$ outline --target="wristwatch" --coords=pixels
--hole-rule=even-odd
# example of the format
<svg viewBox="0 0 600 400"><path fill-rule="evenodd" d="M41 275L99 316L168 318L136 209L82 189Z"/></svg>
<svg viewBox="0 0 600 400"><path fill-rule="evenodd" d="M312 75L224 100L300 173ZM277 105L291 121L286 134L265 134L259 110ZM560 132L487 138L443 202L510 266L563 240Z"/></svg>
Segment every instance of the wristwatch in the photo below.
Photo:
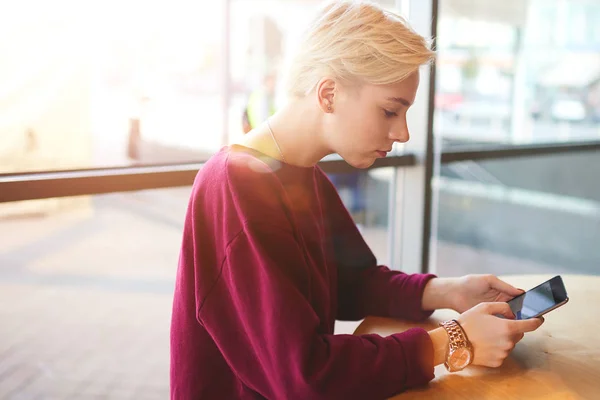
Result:
<svg viewBox="0 0 600 400"><path fill-rule="evenodd" d="M447 332L449 339L449 346L444 365L449 372L457 372L462 370L472 363L473 359L473 348L460 324L455 320L450 320L439 323Z"/></svg>

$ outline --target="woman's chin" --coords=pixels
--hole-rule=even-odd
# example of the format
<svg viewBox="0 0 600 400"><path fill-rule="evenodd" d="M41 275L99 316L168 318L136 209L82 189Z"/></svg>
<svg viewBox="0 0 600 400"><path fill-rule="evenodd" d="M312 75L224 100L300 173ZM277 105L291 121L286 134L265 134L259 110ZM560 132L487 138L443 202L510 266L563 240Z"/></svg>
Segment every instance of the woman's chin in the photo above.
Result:
<svg viewBox="0 0 600 400"><path fill-rule="evenodd" d="M346 162L350 165L355 168L361 169L365 169L368 168L373 165L376 159L377 158L371 157L364 157L358 158L358 157L354 159L345 159Z"/></svg>

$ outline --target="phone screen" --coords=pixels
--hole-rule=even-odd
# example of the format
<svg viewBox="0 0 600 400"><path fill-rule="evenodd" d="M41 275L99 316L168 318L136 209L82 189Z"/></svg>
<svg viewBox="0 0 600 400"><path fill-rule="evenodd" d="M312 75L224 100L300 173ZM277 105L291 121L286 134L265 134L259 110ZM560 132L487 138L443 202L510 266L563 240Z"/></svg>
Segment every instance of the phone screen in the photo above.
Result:
<svg viewBox="0 0 600 400"><path fill-rule="evenodd" d="M539 316L563 302L567 299L566 292L559 276L540 285L507 302L515 315L516 319L527 319Z"/></svg>

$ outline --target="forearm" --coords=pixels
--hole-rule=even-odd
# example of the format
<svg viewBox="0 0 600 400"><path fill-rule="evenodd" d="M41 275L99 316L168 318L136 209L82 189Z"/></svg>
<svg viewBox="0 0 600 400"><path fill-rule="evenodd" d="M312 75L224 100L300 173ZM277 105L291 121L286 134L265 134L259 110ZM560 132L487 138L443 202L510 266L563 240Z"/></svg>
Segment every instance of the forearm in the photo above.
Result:
<svg viewBox="0 0 600 400"><path fill-rule="evenodd" d="M452 309L453 305L452 298L457 295L455 290L456 286L456 282L455 278L435 278L428 281L424 289L421 301L421 306L424 311L429 311L448 308Z"/></svg>
<svg viewBox="0 0 600 400"><path fill-rule="evenodd" d="M421 320L428 317L432 312L422 311L421 304L424 288L434 276L429 274L414 274L410 275L391 270L384 266L376 266L360 270L339 270L338 275L338 306L338 319L345 319L354 320L361 319L369 315L376 316L398 318L412 320Z"/></svg>

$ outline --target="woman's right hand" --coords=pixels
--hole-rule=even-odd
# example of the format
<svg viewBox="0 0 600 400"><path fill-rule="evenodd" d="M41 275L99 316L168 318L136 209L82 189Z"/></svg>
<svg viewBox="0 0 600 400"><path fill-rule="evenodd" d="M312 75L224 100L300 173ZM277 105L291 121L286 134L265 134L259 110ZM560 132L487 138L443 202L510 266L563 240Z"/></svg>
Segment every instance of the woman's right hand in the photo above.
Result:
<svg viewBox="0 0 600 400"><path fill-rule="evenodd" d="M523 338L524 333L533 331L539 328L544 321L542 317L523 320L514 320L515 316L506 302L495 302L493 303L481 303L461 314L457 319L467 336L473 347L474 356L473 365L492 367L499 367L514 348L517 343ZM501 315L506 318L500 318L495 315Z"/></svg>

